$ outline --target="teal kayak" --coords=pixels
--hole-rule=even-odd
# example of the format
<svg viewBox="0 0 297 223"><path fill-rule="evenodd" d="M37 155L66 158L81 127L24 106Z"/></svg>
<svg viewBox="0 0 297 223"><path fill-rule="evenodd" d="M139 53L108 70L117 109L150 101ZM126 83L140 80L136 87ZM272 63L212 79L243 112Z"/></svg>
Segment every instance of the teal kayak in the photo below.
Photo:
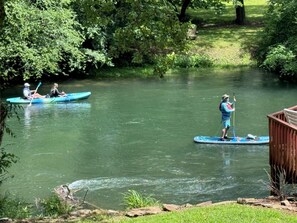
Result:
<svg viewBox="0 0 297 223"><path fill-rule="evenodd" d="M268 144L269 142L269 136L257 136L252 138L246 137L233 137L226 139L223 142L220 137L212 136L197 136L195 137L194 138L194 142L198 143L211 144L224 144L228 145L232 144L239 145L255 145Z"/></svg>
<svg viewBox="0 0 297 223"><path fill-rule="evenodd" d="M42 104L57 103L74 101L78 100L87 99L91 94L91 92L80 92L78 93L67 93L67 95L65 96L56 97L42 98L36 98L31 100L20 97L7 98L6 100L8 103L15 104L31 104L29 103L36 104Z"/></svg>

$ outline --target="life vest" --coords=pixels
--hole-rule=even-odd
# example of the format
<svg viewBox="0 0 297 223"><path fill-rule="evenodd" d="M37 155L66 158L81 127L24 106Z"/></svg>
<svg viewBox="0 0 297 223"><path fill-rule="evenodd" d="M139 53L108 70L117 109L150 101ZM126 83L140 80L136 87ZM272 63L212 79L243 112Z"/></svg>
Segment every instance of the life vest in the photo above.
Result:
<svg viewBox="0 0 297 223"><path fill-rule="evenodd" d="M230 111L231 110L233 109L230 103L227 103L227 107ZM219 110L219 111L223 111L221 110L221 106L223 102L222 100L219 104L219 108L218 106Z"/></svg>

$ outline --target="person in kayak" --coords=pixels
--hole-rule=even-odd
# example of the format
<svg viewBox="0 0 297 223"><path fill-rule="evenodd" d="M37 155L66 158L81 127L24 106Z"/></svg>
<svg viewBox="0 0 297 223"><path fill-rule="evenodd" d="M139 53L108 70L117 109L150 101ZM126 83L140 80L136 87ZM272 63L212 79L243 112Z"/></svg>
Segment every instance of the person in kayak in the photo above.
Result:
<svg viewBox="0 0 297 223"><path fill-rule="evenodd" d="M228 131L231 125L231 113L235 111L235 108L232 107L236 100L235 101L235 97L233 103L229 102L229 95L225 94L222 97L222 99L219 105L219 110L221 111L222 115L222 122L223 126L222 133L220 140L224 141L224 140L228 139L227 134Z"/></svg>
<svg viewBox="0 0 297 223"><path fill-rule="evenodd" d="M61 97L67 96L65 92L63 90L61 93L58 89L58 84L56 83L54 83L51 89L50 93L50 97L59 97L63 96Z"/></svg>
<svg viewBox="0 0 297 223"><path fill-rule="evenodd" d="M25 83L24 86L23 91L23 95L25 99L27 99L31 100L35 98L45 98L45 96L41 95L40 94L35 91L37 90L30 90L30 85L29 83Z"/></svg>

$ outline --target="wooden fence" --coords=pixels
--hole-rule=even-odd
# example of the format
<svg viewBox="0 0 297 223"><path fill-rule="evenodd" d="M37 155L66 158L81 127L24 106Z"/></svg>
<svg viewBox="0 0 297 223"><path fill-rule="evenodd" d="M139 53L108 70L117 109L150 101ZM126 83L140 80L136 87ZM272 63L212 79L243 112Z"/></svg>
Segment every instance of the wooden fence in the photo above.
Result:
<svg viewBox="0 0 297 223"><path fill-rule="evenodd" d="M291 125L287 121L283 110L275 113L268 115L269 125L269 135L270 139L269 146L269 159L271 171L271 180L272 186L275 190L271 190L271 194L276 195L275 192L280 190L280 187L285 183L291 184L297 182L297 126ZM297 105L288 109L297 110Z"/></svg>

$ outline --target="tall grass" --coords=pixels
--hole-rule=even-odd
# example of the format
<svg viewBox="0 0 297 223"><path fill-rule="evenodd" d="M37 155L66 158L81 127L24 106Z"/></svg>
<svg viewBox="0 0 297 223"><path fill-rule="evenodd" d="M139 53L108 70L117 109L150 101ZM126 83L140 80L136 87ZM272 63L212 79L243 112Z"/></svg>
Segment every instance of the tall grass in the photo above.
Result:
<svg viewBox="0 0 297 223"><path fill-rule="evenodd" d="M159 205L159 201L158 201L150 196L145 196L134 190L128 190L128 192L124 193L124 198L123 196L124 203L127 208L128 209L145 207Z"/></svg>

